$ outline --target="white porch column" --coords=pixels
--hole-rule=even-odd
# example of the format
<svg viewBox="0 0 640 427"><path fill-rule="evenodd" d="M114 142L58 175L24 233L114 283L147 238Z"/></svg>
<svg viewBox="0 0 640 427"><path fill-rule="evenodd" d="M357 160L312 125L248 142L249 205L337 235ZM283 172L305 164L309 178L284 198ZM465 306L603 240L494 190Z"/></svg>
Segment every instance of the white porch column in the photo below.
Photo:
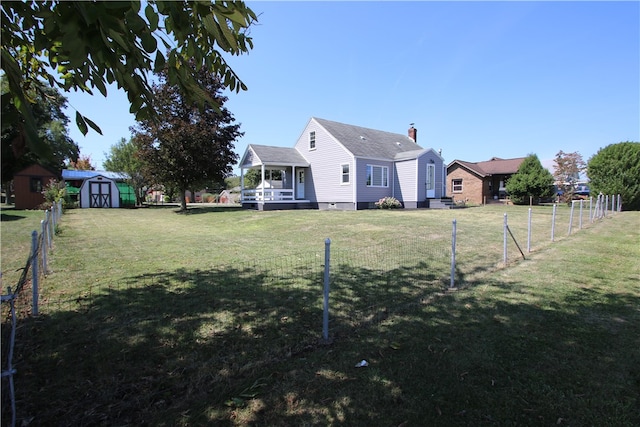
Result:
<svg viewBox="0 0 640 427"><path fill-rule="evenodd" d="M292 166L292 177L291 177L293 185L292 184L293 192L293 199L296 200L297 198L297 184L296 171L296 167L294 166Z"/></svg>

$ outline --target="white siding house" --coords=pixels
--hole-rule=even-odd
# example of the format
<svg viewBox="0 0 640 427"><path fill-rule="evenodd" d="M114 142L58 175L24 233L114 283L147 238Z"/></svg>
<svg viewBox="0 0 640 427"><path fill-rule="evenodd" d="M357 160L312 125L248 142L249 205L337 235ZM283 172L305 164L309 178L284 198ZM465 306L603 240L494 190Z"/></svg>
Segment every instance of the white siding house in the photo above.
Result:
<svg viewBox="0 0 640 427"><path fill-rule="evenodd" d="M249 169L260 169L263 183L268 179L270 169L280 171L279 175L284 177L281 188L268 190L264 188L246 189L242 178L243 195L242 200L243 206L262 210L304 208L353 210L375 207L375 202L384 197L395 197L407 208L429 207L429 200L444 198L444 163L442 157L432 149L424 149L415 142L417 130L411 126L407 135L398 134L345 124L318 118L311 118L292 148L249 145L240 162L241 176Z"/></svg>

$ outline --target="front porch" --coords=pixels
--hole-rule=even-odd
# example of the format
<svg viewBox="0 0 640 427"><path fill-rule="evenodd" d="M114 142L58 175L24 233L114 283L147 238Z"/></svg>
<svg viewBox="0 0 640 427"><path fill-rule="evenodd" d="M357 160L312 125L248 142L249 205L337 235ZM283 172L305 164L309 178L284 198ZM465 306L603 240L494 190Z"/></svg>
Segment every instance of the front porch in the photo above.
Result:
<svg viewBox="0 0 640 427"><path fill-rule="evenodd" d="M246 189L241 191L241 202L243 208L261 210L279 210L302 209L313 209L314 207L309 200L303 199L296 199L294 195L294 189L268 189L258 188L256 189Z"/></svg>
<svg viewBox="0 0 640 427"><path fill-rule="evenodd" d="M250 145L240 164L241 176L241 203L244 208L262 210L303 209L310 209L314 207L311 202L305 195L306 190L305 177L309 169L309 163L294 150L286 148Z"/></svg>

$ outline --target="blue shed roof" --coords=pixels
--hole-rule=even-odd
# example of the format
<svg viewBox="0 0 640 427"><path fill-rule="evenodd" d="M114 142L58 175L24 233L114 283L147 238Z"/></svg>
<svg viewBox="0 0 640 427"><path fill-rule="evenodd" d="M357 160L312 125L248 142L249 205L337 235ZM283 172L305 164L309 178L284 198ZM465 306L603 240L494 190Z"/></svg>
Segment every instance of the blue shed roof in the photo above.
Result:
<svg viewBox="0 0 640 427"><path fill-rule="evenodd" d="M121 172L104 171L88 170L79 170L63 169L62 172L62 178L65 180L85 180L99 175L112 180L117 181L122 181L126 180L130 178L128 174Z"/></svg>

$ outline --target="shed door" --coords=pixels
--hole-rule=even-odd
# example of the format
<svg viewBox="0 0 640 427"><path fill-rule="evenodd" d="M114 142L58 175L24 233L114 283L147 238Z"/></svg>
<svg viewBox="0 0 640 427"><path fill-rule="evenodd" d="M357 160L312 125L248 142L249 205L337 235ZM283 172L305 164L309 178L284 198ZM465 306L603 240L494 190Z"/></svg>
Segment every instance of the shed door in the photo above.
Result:
<svg viewBox="0 0 640 427"><path fill-rule="evenodd" d="M435 198L435 164L427 163L426 178L425 189L426 187L426 198Z"/></svg>
<svg viewBox="0 0 640 427"><path fill-rule="evenodd" d="M89 195L90 201L90 208L111 208L111 186L110 182L90 182L90 191Z"/></svg>

